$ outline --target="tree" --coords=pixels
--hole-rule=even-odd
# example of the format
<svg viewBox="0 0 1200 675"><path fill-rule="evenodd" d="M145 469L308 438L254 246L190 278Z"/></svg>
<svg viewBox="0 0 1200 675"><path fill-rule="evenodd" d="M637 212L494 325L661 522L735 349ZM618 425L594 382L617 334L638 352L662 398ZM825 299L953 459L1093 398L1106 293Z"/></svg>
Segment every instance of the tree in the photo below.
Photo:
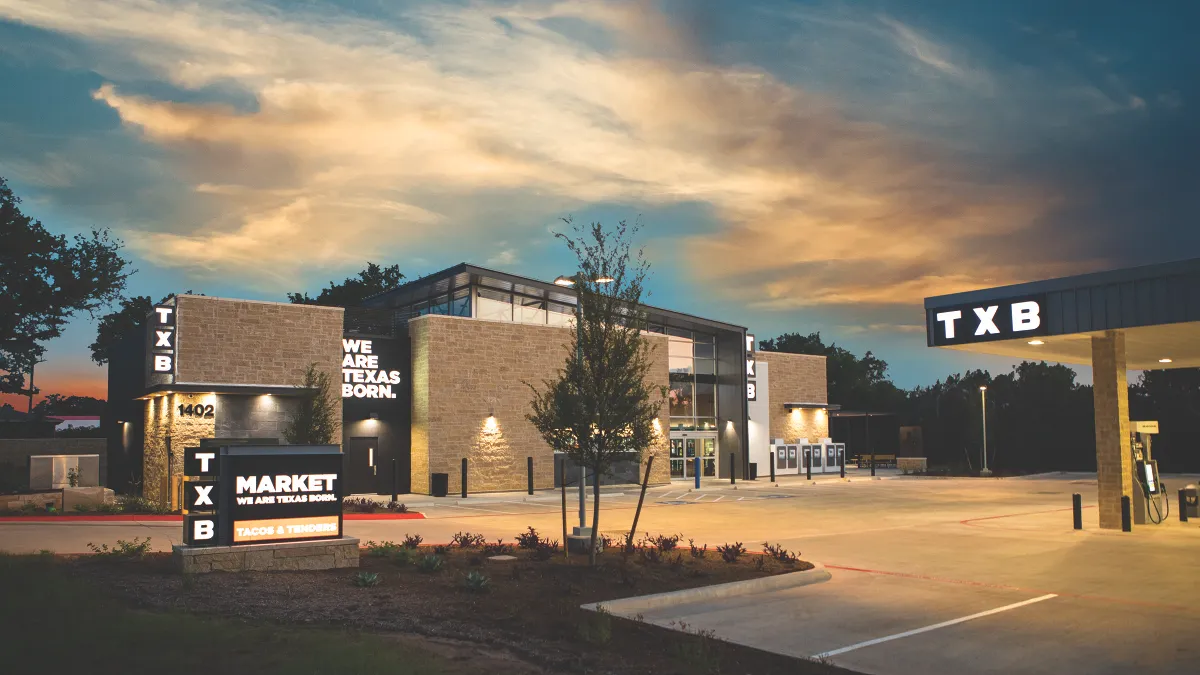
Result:
<svg viewBox="0 0 1200 675"><path fill-rule="evenodd" d="M898 412L905 402L905 392L896 387L887 376L888 364L869 351L861 358L833 343L825 346L818 331L807 335L796 333L785 333L775 338L760 341L759 350L827 356L827 388L830 402L839 404L848 409L876 412Z"/></svg>
<svg viewBox="0 0 1200 675"><path fill-rule="evenodd" d="M47 396L34 407L33 413L41 417L59 415L75 415L86 416L103 414L106 404L105 400L87 396L63 395L55 393Z"/></svg>
<svg viewBox="0 0 1200 675"><path fill-rule="evenodd" d="M398 287L405 277L399 270L398 265L383 267L369 261L367 268L359 272L357 278L349 277L340 284L330 282L329 287L323 289L315 299L305 293L287 293L288 300L294 304L304 304L347 307L359 306L367 298Z"/></svg>
<svg viewBox="0 0 1200 675"><path fill-rule="evenodd" d="M542 390L528 383L533 393L529 420L553 450L566 453L571 460L591 471L595 495L588 561L594 566L600 509L599 476L609 471L615 462L633 455L640 461L655 438L654 423L666 394L664 387L656 393L645 382L651 366L652 347L643 334L648 319L640 303L649 266L641 251L632 252L631 242L639 227L629 227L623 221L610 231L597 222L585 229L565 219L574 229L575 238L556 233L578 260L578 271L573 278L578 300L575 312L575 326L565 363L554 379L544 380Z"/></svg>
<svg viewBox="0 0 1200 675"><path fill-rule="evenodd" d="M91 359L99 365L108 364L113 346L123 338L133 332L142 329L145 325L146 318L154 306L150 296L137 296L120 300L120 310L104 315L97 323L97 338L90 346Z"/></svg>
<svg viewBox="0 0 1200 675"><path fill-rule="evenodd" d="M44 343L60 335L65 324L74 313L81 311L91 312L120 298L129 275L128 262L119 255L122 241L111 238L107 229L93 229L89 235L77 235L69 242L66 236L50 234L41 223L23 214L19 207L21 200L13 194L4 178L0 177L0 272L0 374L0 393L29 393L25 388L25 375L44 354Z"/></svg>
<svg viewBox="0 0 1200 675"><path fill-rule="evenodd" d="M337 413L340 407L340 400L334 398L330 376L318 369L316 363L311 363L305 370L299 384L305 393L300 398L298 407L289 417L289 421L283 432L285 440L292 444L309 444L324 445L333 444L337 431Z"/></svg>

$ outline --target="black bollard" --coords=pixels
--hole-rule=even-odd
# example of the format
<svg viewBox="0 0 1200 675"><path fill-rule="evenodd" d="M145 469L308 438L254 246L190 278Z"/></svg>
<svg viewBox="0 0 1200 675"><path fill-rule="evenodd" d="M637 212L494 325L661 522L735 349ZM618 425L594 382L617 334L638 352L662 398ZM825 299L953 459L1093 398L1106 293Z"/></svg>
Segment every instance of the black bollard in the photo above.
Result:
<svg viewBox="0 0 1200 675"><path fill-rule="evenodd" d="M529 495L534 495L534 461L532 456L527 457L527 486Z"/></svg>
<svg viewBox="0 0 1200 675"><path fill-rule="evenodd" d="M734 485L736 481L735 474L735 454L730 452L730 483Z"/></svg>
<svg viewBox="0 0 1200 675"><path fill-rule="evenodd" d="M1077 493L1072 494L1073 510L1073 524L1075 530L1083 530L1082 519L1082 501L1081 494Z"/></svg>
<svg viewBox="0 0 1200 675"><path fill-rule="evenodd" d="M1131 532L1132 528L1131 517L1131 502L1129 496L1123 495L1121 498L1121 514L1122 532Z"/></svg>
<svg viewBox="0 0 1200 675"><path fill-rule="evenodd" d="M840 462L840 477L844 479L845 477L845 462L844 453L838 450L837 454Z"/></svg>
<svg viewBox="0 0 1200 675"><path fill-rule="evenodd" d="M462 498L467 498L468 492L468 462L467 458L462 458L461 475L462 482L461 493Z"/></svg>
<svg viewBox="0 0 1200 675"><path fill-rule="evenodd" d="M812 450L806 452L802 452L803 460L805 464L806 472L806 479L811 480Z"/></svg>
<svg viewBox="0 0 1200 675"><path fill-rule="evenodd" d="M875 456L872 453L870 456L870 468L872 477L876 476Z"/></svg>
<svg viewBox="0 0 1200 675"><path fill-rule="evenodd" d="M1187 500L1184 489L1180 489L1178 492L1178 509L1180 522L1188 523Z"/></svg>
<svg viewBox="0 0 1200 675"><path fill-rule="evenodd" d="M398 481L399 477L397 460L393 457L391 461L392 467L392 502L398 502Z"/></svg>
<svg viewBox="0 0 1200 675"><path fill-rule="evenodd" d="M775 453L771 451L770 456L770 480L772 483L776 482L775 467ZM1181 499L1183 499L1182 492L1181 493Z"/></svg>

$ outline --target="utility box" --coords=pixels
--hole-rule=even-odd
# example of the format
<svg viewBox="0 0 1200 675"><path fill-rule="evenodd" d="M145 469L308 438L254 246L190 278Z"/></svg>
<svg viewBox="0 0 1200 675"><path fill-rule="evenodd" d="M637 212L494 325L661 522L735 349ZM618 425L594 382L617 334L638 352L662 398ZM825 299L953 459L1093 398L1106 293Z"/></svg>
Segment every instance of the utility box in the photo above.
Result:
<svg viewBox="0 0 1200 675"><path fill-rule="evenodd" d="M1195 484L1186 486L1182 491L1184 496L1184 502L1183 507L1189 519L1196 518L1200 518L1200 503L1198 503L1198 490Z"/></svg>
<svg viewBox="0 0 1200 675"><path fill-rule="evenodd" d="M446 497L448 493L448 473L431 473L431 492L433 497Z"/></svg>

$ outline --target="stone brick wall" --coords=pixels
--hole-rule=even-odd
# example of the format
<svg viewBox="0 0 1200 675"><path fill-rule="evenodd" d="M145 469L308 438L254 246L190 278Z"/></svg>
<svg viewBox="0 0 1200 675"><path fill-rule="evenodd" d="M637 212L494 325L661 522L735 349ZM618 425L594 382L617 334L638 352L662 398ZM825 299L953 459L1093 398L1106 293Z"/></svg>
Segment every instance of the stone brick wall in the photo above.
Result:
<svg viewBox="0 0 1200 675"><path fill-rule="evenodd" d="M299 407L300 398L282 396L242 395L217 395L215 425L215 435L219 438L276 438L282 440L284 431L290 419L290 415Z"/></svg>
<svg viewBox="0 0 1200 675"><path fill-rule="evenodd" d="M190 394L176 393L152 398L146 401L145 429L143 456L143 496L164 504L169 504L168 468L174 476L181 475L185 447L198 447L200 439L215 437L215 412L213 419L179 414L178 405L216 405L217 397L212 394ZM167 440L170 436L171 457L169 463L167 455Z"/></svg>
<svg viewBox="0 0 1200 675"><path fill-rule="evenodd" d="M554 486L553 452L526 418L532 393L525 381L539 387L562 367L571 336L569 328L428 315L409 321L412 356L412 491L428 493L431 473L448 473L451 493L461 487L461 458L468 457L469 492L520 490L526 488L526 457L534 457L535 488L550 488ZM668 385L666 337L655 335L649 337L654 346L654 387ZM655 483L669 482L666 439L649 451L658 453L651 480ZM669 409L664 400L661 419L666 421ZM489 414L494 414L494 427L488 422Z"/></svg>
<svg viewBox="0 0 1200 675"><path fill-rule="evenodd" d="M340 383L340 364L342 355L343 309L318 306L194 296L178 296L177 301L177 382L246 385L296 385L307 365L316 362L319 368L329 374L335 384Z"/></svg>
<svg viewBox="0 0 1200 675"><path fill-rule="evenodd" d="M807 409L788 412L782 405L788 402L828 403L826 357L822 356L760 351L756 353L756 359L768 363L768 380L770 408L769 438L783 438L789 442L799 438L806 438L813 442L829 435L828 417L826 411Z"/></svg>
<svg viewBox="0 0 1200 675"><path fill-rule="evenodd" d="M35 455L99 455L99 480L101 485L105 484L107 476L107 440L103 438L31 438L29 439L0 439L0 464L10 464L19 468L28 469L28 457Z"/></svg>
<svg viewBox="0 0 1200 675"><path fill-rule="evenodd" d="M314 570L358 567L360 558L359 541L355 537L307 542L292 542L272 544L256 544L236 546L191 548L178 546L172 548L176 566L183 574L204 573L223 571L281 571Z"/></svg>
<svg viewBox="0 0 1200 675"><path fill-rule="evenodd" d="M1133 468L1128 442L1130 436L1125 341L1124 332L1108 330L1105 335L1092 338L1093 386L1098 482L1099 527L1107 529L1121 529L1121 496L1129 496L1132 500L1133 482Z"/></svg>

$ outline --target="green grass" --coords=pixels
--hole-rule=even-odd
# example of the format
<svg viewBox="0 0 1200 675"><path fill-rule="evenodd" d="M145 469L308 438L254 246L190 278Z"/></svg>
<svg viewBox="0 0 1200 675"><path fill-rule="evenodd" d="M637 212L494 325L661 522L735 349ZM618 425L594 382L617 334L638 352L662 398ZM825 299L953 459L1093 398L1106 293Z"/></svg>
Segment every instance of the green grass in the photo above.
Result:
<svg viewBox="0 0 1200 675"><path fill-rule="evenodd" d="M459 672L440 657L380 636L328 628L308 628L244 622L236 619L208 618L176 612L162 613L129 609L71 574L67 566L45 556L13 556L0 554L0 671L80 672L99 673L159 672L204 674L252 672L258 675L281 674L298 675L328 673L452 674Z"/></svg>

